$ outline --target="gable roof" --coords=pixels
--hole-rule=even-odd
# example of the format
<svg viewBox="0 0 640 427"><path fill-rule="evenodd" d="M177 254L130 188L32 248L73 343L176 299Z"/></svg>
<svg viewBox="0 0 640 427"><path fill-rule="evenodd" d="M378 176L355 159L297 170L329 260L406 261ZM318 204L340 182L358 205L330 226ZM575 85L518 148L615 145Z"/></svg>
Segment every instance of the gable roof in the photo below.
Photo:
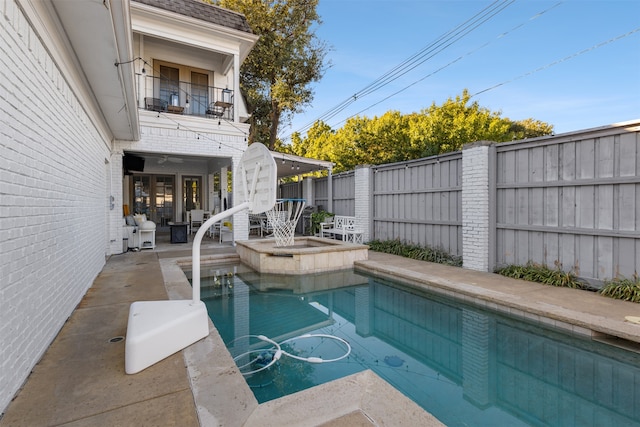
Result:
<svg viewBox="0 0 640 427"><path fill-rule="evenodd" d="M134 1L143 4L179 14L237 30L253 34L244 15L233 11L198 0L132 0Z"/></svg>

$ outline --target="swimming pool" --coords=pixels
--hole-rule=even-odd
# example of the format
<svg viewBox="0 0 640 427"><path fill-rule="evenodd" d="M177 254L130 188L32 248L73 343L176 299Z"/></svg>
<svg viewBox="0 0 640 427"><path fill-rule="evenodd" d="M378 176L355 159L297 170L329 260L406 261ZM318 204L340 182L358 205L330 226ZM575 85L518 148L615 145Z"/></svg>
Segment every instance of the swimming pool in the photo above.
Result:
<svg viewBox="0 0 640 427"><path fill-rule="evenodd" d="M328 363L313 363L285 356L265 370L246 377L258 401L263 402L365 369L372 370L447 425L640 425L640 356L634 353L477 307L394 283L350 271L300 277L260 275L238 264L202 268L202 296L214 323L233 356L240 356L249 350L256 350L252 357L271 346L249 335L263 335L279 343L307 334L335 336L349 343L351 353L343 359ZM295 339L284 345L291 353L331 360L345 353L345 347L333 338Z"/></svg>

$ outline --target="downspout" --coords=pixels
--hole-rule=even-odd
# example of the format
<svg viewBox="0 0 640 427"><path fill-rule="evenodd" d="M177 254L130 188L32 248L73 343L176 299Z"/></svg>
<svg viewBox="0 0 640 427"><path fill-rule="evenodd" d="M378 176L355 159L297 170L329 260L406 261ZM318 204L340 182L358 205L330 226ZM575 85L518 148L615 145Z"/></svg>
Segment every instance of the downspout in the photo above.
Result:
<svg viewBox="0 0 640 427"><path fill-rule="evenodd" d="M331 165L328 169L328 178L327 183L328 187L327 194L327 211L333 213L333 194L332 173L332 167Z"/></svg>

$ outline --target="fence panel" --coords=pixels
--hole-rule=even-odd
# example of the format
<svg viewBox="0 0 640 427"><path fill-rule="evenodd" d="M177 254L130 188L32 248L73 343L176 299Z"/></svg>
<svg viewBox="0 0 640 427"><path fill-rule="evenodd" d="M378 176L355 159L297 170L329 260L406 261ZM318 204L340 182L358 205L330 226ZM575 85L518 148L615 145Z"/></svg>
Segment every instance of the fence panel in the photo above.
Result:
<svg viewBox="0 0 640 427"><path fill-rule="evenodd" d="M580 277L601 281L621 275L629 277L637 271L640 252L640 133L618 128L540 141L496 145L496 265L524 264L530 261L554 267L559 264L566 271L573 269Z"/></svg>
<svg viewBox="0 0 640 427"><path fill-rule="evenodd" d="M329 201L328 198L328 178L327 177L323 178L316 178L313 180L315 204L318 208L318 210L328 210Z"/></svg>
<svg viewBox="0 0 640 427"><path fill-rule="evenodd" d="M351 216L355 215L355 171L349 171L332 176L332 190L333 206L331 210L333 214ZM317 178L313 180L315 204L324 210L329 210L328 189L328 178Z"/></svg>
<svg viewBox="0 0 640 427"><path fill-rule="evenodd" d="M462 172L462 156L460 152L408 162L383 165L374 167L373 188L373 234L372 239L387 240L399 239L404 242L442 249L453 255L462 256L462 214L461 210Z"/></svg>
<svg viewBox="0 0 640 427"><path fill-rule="evenodd" d="M337 174L332 177L333 181L333 213L338 215L355 216L355 171L350 171Z"/></svg>
<svg viewBox="0 0 640 427"><path fill-rule="evenodd" d="M293 199L302 198L301 183L299 182L288 182L290 183L280 184L280 193L279 198L288 199Z"/></svg>

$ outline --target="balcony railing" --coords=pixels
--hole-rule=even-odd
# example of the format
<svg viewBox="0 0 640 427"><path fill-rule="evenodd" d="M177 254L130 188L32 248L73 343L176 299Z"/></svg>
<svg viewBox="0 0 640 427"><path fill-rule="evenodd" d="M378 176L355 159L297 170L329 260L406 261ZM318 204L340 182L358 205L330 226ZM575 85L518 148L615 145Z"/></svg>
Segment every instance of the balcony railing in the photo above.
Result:
<svg viewBox="0 0 640 427"><path fill-rule="evenodd" d="M143 94L143 104L141 108L152 111L195 116L216 119L234 120L234 92L229 89L195 84L190 82L174 81L157 77L142 75L138 75L141 87L139 93Z"/></svg>

